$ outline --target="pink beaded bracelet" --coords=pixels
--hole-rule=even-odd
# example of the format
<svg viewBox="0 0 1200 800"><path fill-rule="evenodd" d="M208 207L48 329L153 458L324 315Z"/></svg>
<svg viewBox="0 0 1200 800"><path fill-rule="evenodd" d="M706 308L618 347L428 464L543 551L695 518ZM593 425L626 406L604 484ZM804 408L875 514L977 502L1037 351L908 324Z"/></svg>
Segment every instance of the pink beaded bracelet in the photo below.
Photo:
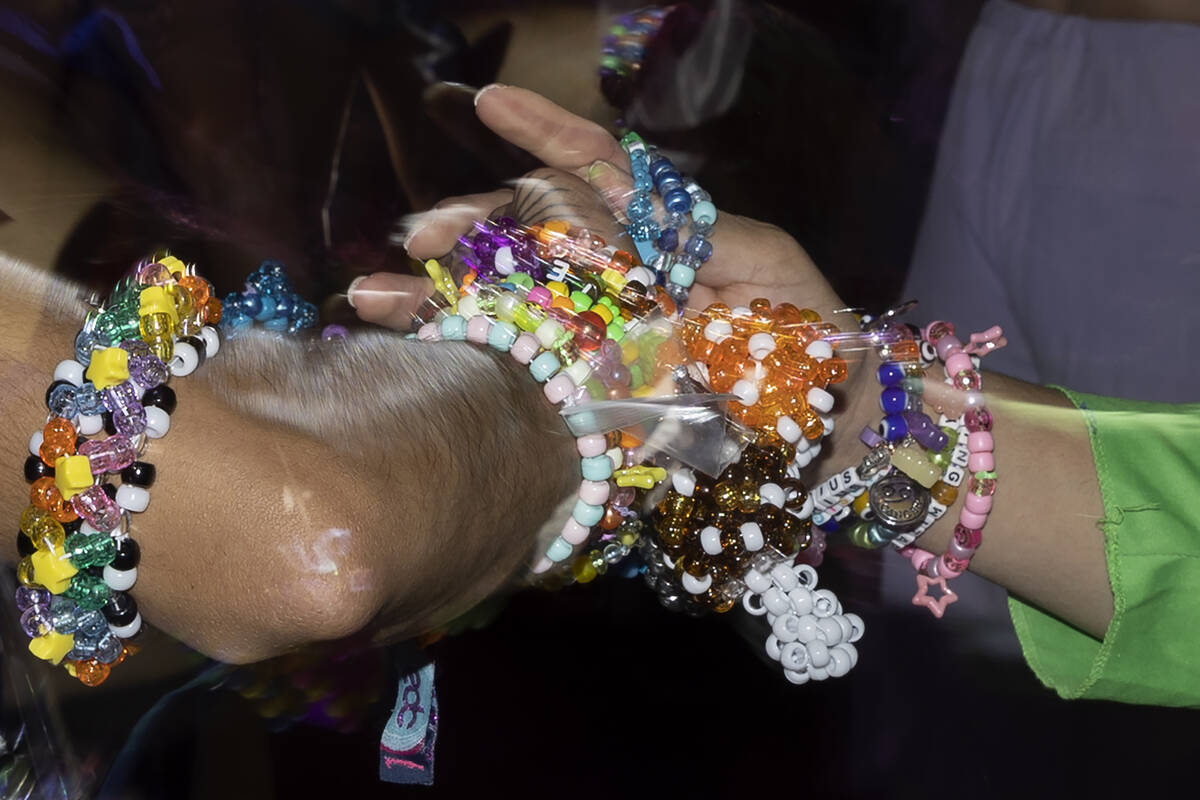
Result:
<svg viewBox="0 0 1200 800"><path fill-rule="evenodd" d="M934 346L943 365L947 383L955 389L970 394L971 406L962 412L963 425L968 433L967 439L969 480L967 494L951 541L941 557L911 544L899 552L909 559L917 572L917 590L912 599L913 604L926 607L936 617L940 618L948 605L957 600L957 594L948 588L947 582L965 572L982 541L982 532L991 510L997 483L992 432L993 418L980 391L981 376L974 366L971 355L982 356L1005 345L1001 329L996 326L981 333L972 334L970 344L964 346L956 336L952 324L936 320L923 329L923 337ZM929 595L930 586L936 586L943 592L939 598Z"/></svg>

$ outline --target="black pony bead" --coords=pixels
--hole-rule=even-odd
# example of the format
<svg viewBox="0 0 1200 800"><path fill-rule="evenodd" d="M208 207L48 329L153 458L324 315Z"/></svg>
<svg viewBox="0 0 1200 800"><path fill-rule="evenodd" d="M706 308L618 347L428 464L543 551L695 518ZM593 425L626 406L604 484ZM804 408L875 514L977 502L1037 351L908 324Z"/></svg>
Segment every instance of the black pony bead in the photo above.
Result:
<svg viewBox="0 0 1200 800"><path fill-rule="evenodd" d="M175 392L168 386L164 385L160 385L146 391L141 400L142 406L154 406L160 408L168 414L173 414L176 408L177 402Z"/></svg>
<svg viewBox="0 0 1200 800"><path fill-rule="evenodd" d="M117 490L115 486L109 483L101 484L101 488L110 499L114 501L116 500L116 496Z"/></svg>
<svg viewBox="0 0 1200 800"><path fill-rule="evenodd" d="M116 540L116 551L113 559L109 564L115 569L121 571L127 571L138 566L140 559L140 547L132 537L123 537Z"/></svg>
<svg viewBox="0 0 1200 800"><path fill-rule="evenodd" d="M105 432L110 436L115 435L117 432L112 416L111 412L106 411L102 413L102 418Z"/></svg>
<svg viewBox="0 0 1200 800"><path fill-rule="evenodd" d="M101 611L110 624L119 626L128 624L136 617L138 610L136 602L132 596L124 592L114 591Z"/></svg>
<svg viewBox="0 0 1200 800"><path fill-rule="evenodd" d="M134 461L120 472L122 484L129 484L145 488L151 487L156 478L156 468L150 462Z"/></svg>
<svg viewBox="0 0 1200 800"><path fill-rule="evenodd" d="M36 552L36 546L28 536L22 531L18 531L17 538L17 548L19 555L23 558Z"/></svg>
<svg viewBox="0 0 1200 800"><path fill-rule="evenodd" d="M68 536L79 531L82 523L82 519L77 518L71 521L61 523L62 527L64 530L64 534Z"/></svg>
<svg viewBox="0 0 1200 800"><path fill-rule="evenodd" d="M26 460L24 466L24 475L27 481L33 482L43 477L53 477L55 474L54 468L48 465L37 455L30 455Z"/></svg>

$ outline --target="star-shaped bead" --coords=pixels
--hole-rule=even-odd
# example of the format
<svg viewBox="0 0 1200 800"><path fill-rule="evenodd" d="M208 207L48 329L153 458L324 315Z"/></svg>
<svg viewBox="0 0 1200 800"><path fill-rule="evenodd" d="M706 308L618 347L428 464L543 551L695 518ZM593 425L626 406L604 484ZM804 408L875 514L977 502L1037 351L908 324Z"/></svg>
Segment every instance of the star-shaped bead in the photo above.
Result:
<svg viewBox="0 0 1200 800"><path fill-rule="evenodd" d="M30 557L34 568L35 581L53 594L62 594L70 585L71 579L78 571L62 553L39 549Z"/></svg>
<svg viewBox="0 0 1200 800"><path fill-rule="evenodd" d="M943 616L946 606L957 601L958 595L948 588L946 579L942 577L934 578L918 574L916 578L918 590L911 600L914 605L926 607L935 617L939 618ZM942 595L936 598L928 594L930 585L936 585L941 589Z"/></svg>
<svg viewBox="0 0 1200 800"><path fill-rule="evenodd" d="M51 632L31 639L29 646L30 652L37 657L57 665L71 651L74 645L74 635Z"/></svg>

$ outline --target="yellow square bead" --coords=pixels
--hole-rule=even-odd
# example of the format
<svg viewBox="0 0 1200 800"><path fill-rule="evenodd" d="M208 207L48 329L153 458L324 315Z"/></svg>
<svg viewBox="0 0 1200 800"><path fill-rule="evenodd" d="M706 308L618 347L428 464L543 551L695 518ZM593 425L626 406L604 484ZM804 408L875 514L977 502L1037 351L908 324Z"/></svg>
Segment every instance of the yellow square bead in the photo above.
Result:
<svg viewBox="0 0 1200 800"><path fill-rule="evenodd" d="M628 282L627 278L617 270L609 268L603 271L601 277L604 282L616 292L620 292Z"/></svg>
<svg viewBox="0 0 1200 800"><path fill-rule="evenodd" d="M128 352L118 347L111 347L93 352L90 364L85 375L95 386L98 391L121 383L129 379L128 360Z"/></svg>
<svg viewBox="0 0 1200 800"><path fill-rule="evenodd" d="M546 288L555 296L561 296L565 297L569 295L569 290L566 284L560 281L551 281L546 284Z"/></svg>
<svg viewBox="0 0 1200 800"><path fill-rule="evenodd" d="M166 313L169 317L173 326L178 324L178 311L174 300L168 293L165 287L159 286L148 286L141 290L139 301L139 317L144 317L156 313Z"/></svg>
<svg viewBox="0 0 1200 800"><path fill-rule="evenodd" d="M29 649L32 654L41 659L58 665L66 655L73 649L74 643L73 635L53 632L31 639Z"/></svg>
<svg viewBox="0 0 1200 800"><path fill-rule="evenodd" d="M62 594L70 585L71 579L78 571L63 554L40 549L32 554L31 559L34 569L34 580L53 594Z"/></svg>
<svg viewBox="0 0 1200 800"><path fill-rule="evenodd" d="M79 455L61 456L55 462L55 483L60 493L64 499L69 500L75 495L91 486L94 482L88 457Z"/></svg>

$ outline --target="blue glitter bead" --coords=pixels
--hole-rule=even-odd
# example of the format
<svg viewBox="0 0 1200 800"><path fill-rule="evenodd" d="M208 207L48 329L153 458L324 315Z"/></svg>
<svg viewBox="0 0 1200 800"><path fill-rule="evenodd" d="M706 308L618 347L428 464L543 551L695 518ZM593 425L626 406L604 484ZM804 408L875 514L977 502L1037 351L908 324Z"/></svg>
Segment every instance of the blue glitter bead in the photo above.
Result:
<svg viewBox="0 0 1200 800"><path fill-rule="evenodd" d="M665 207L669 212L678 213L685 213L691 208L692 202L691 197L683 188L677 188L667 191L663 196L663 202Z"/></svg>
<svg viewBox="0 0 1200 800"><path fill-rule="evenodd" d="M275 305L275 316L289 317L295 304L294 295L282 295L276 298Z"/></svg>
<svg viewBox="0 0 1200 800"><path fill-rule="evenodd" d="M712 244L702 237L697 235L692 235L687 241L685 245L685 251L703 262L707 261L712 255Z"/></svg>
<svg viewBox="0 0 1200 800"><path fill-rule="evenodd" d="M650 241L658 238L660 231L658 224L651 220L647 220L627 226L627 231L632 238L636 241Z"/></svg>
<svg viewBox="0 0 1200 800"><path fill-rule="evenodd" d="M632 223L641 222L651 217L654 211L652 202L650 198L643 194L635 196L627 205L626 212L628 217Z"/></svg>

